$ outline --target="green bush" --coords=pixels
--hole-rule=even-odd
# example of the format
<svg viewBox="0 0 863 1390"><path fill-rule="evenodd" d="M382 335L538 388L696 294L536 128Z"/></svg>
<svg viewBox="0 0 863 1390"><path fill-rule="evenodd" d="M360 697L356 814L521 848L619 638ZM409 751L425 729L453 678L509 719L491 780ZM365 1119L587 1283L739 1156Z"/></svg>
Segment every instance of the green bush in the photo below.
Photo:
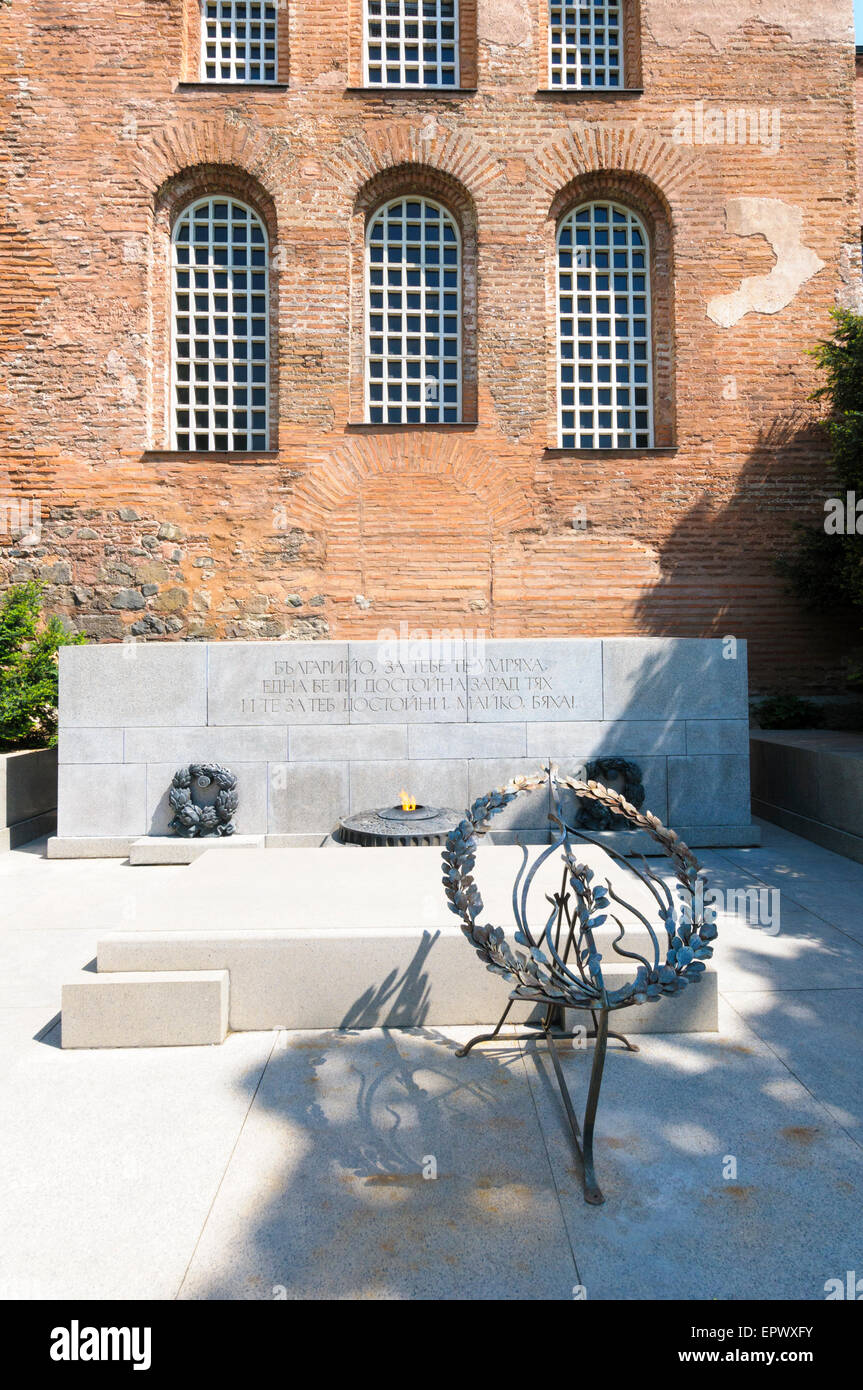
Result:
<svg viewBox="0 0 863 1390"><path fill-rule="evenodd" d="M776 694L765 698L755 705L754 709L760 728L770 730L812 729L821 727L824 722L824 715L821 707L792 695Z"/></svg>
<svg viewBox="0 0 863 1390"><path fill-rule="evenodd" d="M58 617L41 618L43 586L33 581L9 588L0 603L0 748L55 746L57 739L58 668L58 648L68 645L79 645L87 641L83 635L69 634Z"/></svg>

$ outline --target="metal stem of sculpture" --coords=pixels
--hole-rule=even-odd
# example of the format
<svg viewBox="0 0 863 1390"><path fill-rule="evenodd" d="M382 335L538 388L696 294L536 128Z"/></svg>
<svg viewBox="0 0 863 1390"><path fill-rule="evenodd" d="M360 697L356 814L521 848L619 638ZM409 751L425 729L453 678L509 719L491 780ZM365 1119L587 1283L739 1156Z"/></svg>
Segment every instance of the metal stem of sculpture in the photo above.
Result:
<svg viewBox="0 0 863 1390"><path fill-rule="evenodd" d="M563 777L551 766L531 777L520 777L475 802L467 816L449 837L443 856L445 890L451 909L462 920L462 929L487 967L516 984L494 1032L477 1036L455 1054L463 1058L479 1043L538 1039L547 1044L583 1174L585 1200L592 1205L604 1202L596 1177L593 1152L594 1131L609 1036L619 1040L631 1052L639 1050L621 1034L609 1032L609 1013L675 995L703 973L717 933L711 914L704 912L705 874L687 846L656 817L629 804L621 794L595 783ZM527 847L511 894L517 941L529 954L511 950L502 928L478 924L484 904L471 872L476 863L477 837L487 832L492 817L516 798L547 784L555 802L553 843L538 858L527 874ZM674 864L679 900L676 904L667 885L643 859L640 870L613 849L565 821L557 794L561 788L596 801L637 829L648 832ZM584 1032L565 1032L566 1008L591 1012L595 1045L582 1131L562 1072L557 1043L584 1037ZM588 866L576 862L571 836L601 849L638 878L653 897L668 945L662 962L658 935L648 917L614 890L610 878L602 885ZM540 937L532 935L527 915L529 893L539 868L559 849L565 864L560 892L545 896L552 907ZM610 992L603 979L602 958L594 934L609 918L619 930L611 945L616 956L639 963L634 980ZM501 1030L515 1002L536 1002L546 1009L541 1023L527 1033L502 1034ZM620 946L627 929L621 917L627 913L645 928L651 940L653 960Z"/></svg>

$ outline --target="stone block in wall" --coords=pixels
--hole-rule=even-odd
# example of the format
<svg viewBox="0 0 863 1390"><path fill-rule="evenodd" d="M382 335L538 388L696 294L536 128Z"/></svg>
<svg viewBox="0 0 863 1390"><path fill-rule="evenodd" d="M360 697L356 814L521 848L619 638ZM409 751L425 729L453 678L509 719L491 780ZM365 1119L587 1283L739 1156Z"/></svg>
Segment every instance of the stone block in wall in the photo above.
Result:
<svg viewBox="0 0 863 1390"><path fill-rule="evenodd" d="M148 832L147 809L146 767L142 765L114 764L60 764L58 771L58 836L107 837L138 836Z"/></svg>
<svg viewBox="0 0 863 1390"><path fill-rule="evenodd" d="M668 762L669 821L672 826L689 824L706 825L746 825L751 819L748 757L742 756L699 755L682 757L669 757Z"/></svg>
<svg viewBox="0 0 863 1390"><path fill-rule="evenodd" d="M203 644L129 643L62 648L60 652L60 683L59 696L63 729L74 728L198 725L207 724L207 649Z"/></svg>
<svg viewBox="0 0 863 1390"><path fill-rule="evenodd" d="M616 638L603 640L603 682L605 718L609 720L632 720L730 718L744 719L748 717L748 698L746 644L742 641L736 642L736 656L726 660L727 645L720 639L689 640L670 638Z"/></svg>

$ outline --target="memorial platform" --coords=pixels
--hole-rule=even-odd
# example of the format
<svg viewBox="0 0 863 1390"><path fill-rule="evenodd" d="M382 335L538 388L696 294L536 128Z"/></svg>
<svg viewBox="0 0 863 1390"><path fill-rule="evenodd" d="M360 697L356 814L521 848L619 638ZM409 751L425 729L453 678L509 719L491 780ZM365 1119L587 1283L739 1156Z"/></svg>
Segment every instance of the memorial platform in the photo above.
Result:
<svg viewBox="0 0 863 1390"><path fill-rule="evenodd" d="M161 1009L163 1045L213 1041L221 1009L221 995L213 989L198 1014L198 1030L190 1032L186 1010L190 986L216 972L228 972L228 1022L231 1030L449 1026L494 1023L507 1001L509 986L479 961L448 908L441 883L441 851L435 848L251 850L242 854L208 854L160 881L137 904L134 930L103 932L97 945L97 975L81 976L63 995L64 1046L153 1046L153 1010ZM715 1031L717 1024L717 979L709 970L701 982L690 986L678 997L631 1008L615 1016L623 1032ZM481 920L512 930L511 890L523 856L516 847L480 845L476 874L487 906ZM610 922L596 933L610 989L632 979L637 963L617 957L610 944L618 931ZM562 863L554 854L538 872L534 891L534 929L539 935L548 911L545 895L561 887ZM636 876L618 867L615 886L652 921L656 906ZM625 948L652 958L652 942L644 929L626 934ZM602 851L586 846L582 858L601 873L611 866ZM120 1031L109 985L114 978L125 1005L125 1030ZM166 972L164 989L154 1005L157 972ZM532 1005L522 1005L516 1016L524 1021L535 1012ZM590 1025L590 1014L577 1014L569 1023ZM136 975L147 988L130 993Z"/></svg>

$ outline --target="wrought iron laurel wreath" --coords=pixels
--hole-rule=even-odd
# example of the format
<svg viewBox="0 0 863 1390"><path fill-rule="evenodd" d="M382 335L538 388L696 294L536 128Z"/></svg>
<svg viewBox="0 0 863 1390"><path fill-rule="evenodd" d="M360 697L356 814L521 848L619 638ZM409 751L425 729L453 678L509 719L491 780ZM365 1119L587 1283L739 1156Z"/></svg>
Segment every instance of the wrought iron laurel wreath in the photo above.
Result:
<svg viewBox="0 0 863 1390"><path fill-rule="evenodd" d="M475 1038L457 1053L462 1057L480 1042L524 1039L524 1034L501 1035L500 1029L516 1001L544 1004L547 1010L538 1036L548 1043L579 1157L583 1164L586 1201L597 1204L603 1201L593 1168L593 1132L608 1036L617 1037L632 1051L638 1051L625 1038L608 1032L609 1013L677 994L703 974L717 934L713 910L704 910L706 874L688 847L653 814L638 810L619 793L596 783L563 776L552 765L537 774L519 777L475 801L466 816L448 837L443 855L443 881L450 908L461 920L462 930L488 968L513 984L508 1004L494 1032ZM552 843L538 857L527 873L527 847L513 887L514 941L524 950L512 950L503 927L479 924L485 907L473 875L479 838L489 830L493 817L519 797L538 789L548 784L554 800ZM641 869L615 849L565 821L558 794L563 789L589 799L651 836L672 862L677 882L677 902L666 883L641 857ZM555 1041L580 1036L562 1031L566 1008L592 1012L596 1044L582 1138L555 1049ZM577 862L571 837L597 846L637 876L655 900L658 930L641 911L619 895L608 878L602 884L588 866ZM539 868L558 850L562 850L563 876L560 891L546 898L552 906L541 933L532 933L527 916L529 892ZM603 957L593 933L610 919L619 930L611 945L615 956L638 963L632 981L609 992L603 977ZM652 944L651 958L624 948L626 914L646 929Z"/></svg>

